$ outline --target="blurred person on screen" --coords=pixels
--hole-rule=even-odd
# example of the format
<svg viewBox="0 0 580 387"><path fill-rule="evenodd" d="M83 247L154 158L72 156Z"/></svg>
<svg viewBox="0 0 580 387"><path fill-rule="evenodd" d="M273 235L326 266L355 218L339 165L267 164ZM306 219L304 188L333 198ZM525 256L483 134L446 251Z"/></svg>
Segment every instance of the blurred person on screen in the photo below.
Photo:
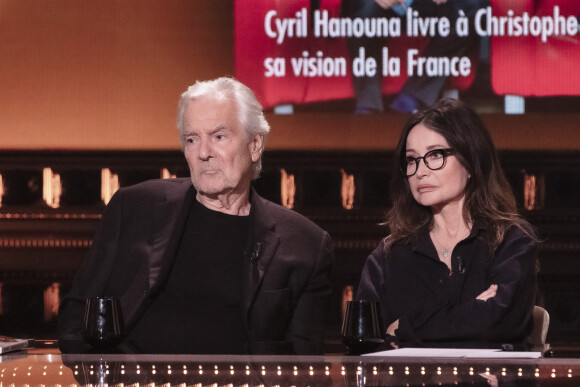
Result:
<svg viewBox="0 0 580 387"><path fill-rule="evenodd" d="M325 299L330 293L329 273L333 262L333 248L328 234L303 216L260 197L250 183L260 175L262 154L270 127L253 92L234 78L220 78L196 83L182 94L178 109L177 125L184 155L190 170L190 178L152 180L118 190L106 208L89 253L78 272L70 293L62 301L59 317L59 344L63 352L85 352L89 350L82 337L85 298L103 296L120 298L124 317L125 337L117 351L133 353L254 354L322 354L323 348Z"/></svg>
<svg viewBox="0 0 580 387"><path fill-rule="evenodd" d="M428 345L435 343L524 344L532 328L532 314L537 292L537 275L536 268L538 241L530 224L518 215L514 196L500 166L498 156L490 136L481 119L465 104L457 100L444 99L425 111L415 114L404 127L395 154L391 188L392 208L388 211L386 220L390 233L366 260L357 294L357 299L378 300L387 333L401 343Z"/></svg>
<svg viewBox="0 0 580 387"><path fill-rule="evenodd" d="M346 17L363 19L381 17L391 18L400 17L402 21L402 36L393 38L375 37L348 38L348 44L349 54L351 59L359 56L359 49L363 47L367 58L372 57L378 65L378 70L374 76L361 76L352 78L355 100L355 113L360 114L367 114L384 111L382 92L382 86L383 78L381 69L382 59L382 48L388 45L389 39L400 39L406 35L405 30L406 13L408 8L417 11L422 18L431 17L439 18L446 17L450 22L450 32L448 36L441 36L437 34L430 38L426 46L419 54L423 57L460 57L465 55L473 46L478 44L480 38L475 32L473 26L474 16L478 9L484 8L489 4L487 0L343 0L341 13ZM391 102L390 110L400 113L414 113L423 108L431 106L440 98L447 78L443 76L412 76L408 77L403 87ZM465 36L458 36L455 27L456 21L459 15L465 15L469 20L469 34ZM406 69L402 68L401 74L406 73Z"/></svg>

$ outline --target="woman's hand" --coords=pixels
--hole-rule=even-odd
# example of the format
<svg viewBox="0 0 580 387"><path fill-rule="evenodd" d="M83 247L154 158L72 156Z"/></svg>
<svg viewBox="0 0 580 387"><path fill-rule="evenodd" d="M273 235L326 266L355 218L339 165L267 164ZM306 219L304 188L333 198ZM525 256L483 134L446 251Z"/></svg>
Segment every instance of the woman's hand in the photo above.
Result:
<svg viewBox="0 0 580 387"><path fill-rule="evenodd" d="M496 295L498 287L496 284L492 284L489 288L476 297L476 299L486 301L490 298L494 297Z"/></svg>
<svg viewBox="0 0 580 387"><path fill-rule="evenodd" d="M395 330L398 329L399 325L399 320L397 320L390 324L386 331L386 334L394 337L396 336L395 334Z"/></svg>
<svg viewBox="0 0 580 387"><path fill-rule="evenodd" d="M492 284L489 288L476 297L476 299L486 301L496 295L498 287L496 284ZM399 325L399 321L397 318L397 320L390 324L386 331L386 334L391 336L396 337L395 331L398 329Z"/></svg>

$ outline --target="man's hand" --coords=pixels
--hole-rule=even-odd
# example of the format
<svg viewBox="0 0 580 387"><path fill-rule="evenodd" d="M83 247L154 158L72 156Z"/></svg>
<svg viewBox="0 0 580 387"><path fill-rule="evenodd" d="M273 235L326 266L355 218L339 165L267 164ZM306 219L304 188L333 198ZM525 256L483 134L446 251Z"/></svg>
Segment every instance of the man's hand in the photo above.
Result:
<svg viewBox="0 0 580 387"><path fill-rule="evenodd" d="M407 2L404 0L375 0L375 1L378 5L384 9L389 9L397 5L403 5ZM439 1L443 1L441 0L436 0ZM442 0L445 1L447 0Z"/></svg>
<svg viewBox="0 0 580 387"><path fill-rule="evenodd" d="M395 334L395 330L398 329L399 324L399 320L397 320L390 324L386 331L386 334L394 337L396 336Z"/></svg>
<svg viewBox="0 0 580 387"><path fill-rule="evenodd" d="M498 287L497 285L493 284L489 287L489 288L476 297L476 299L486 301L490 298L494 297L496 294Z"/></svg>

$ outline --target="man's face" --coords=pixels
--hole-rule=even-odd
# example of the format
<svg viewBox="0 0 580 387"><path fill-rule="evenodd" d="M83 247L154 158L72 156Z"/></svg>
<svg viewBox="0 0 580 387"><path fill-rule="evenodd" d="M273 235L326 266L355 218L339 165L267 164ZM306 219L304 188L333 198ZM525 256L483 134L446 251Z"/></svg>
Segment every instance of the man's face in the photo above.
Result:
<svg viewBox="0 0 580 387"><path fill-rule="evenodd" d="M203 97L189 103L184 114L184 129L183 134L184 154L190 169L192 182L199 195L214 198L222 195L237 194L244 194L249 191L250 183L252 179L252 164L260 159L263 142L262 136L256 134L253 138L249 138L237 119L237 108L234 101L227 99L218 100Z"/></svg>

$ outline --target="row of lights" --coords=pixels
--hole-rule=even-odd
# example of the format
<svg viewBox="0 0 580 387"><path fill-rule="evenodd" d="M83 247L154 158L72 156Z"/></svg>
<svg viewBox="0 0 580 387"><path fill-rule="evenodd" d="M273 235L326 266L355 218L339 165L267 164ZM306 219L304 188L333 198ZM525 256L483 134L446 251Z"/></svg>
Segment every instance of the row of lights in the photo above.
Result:
<svg viewBox="0 0 580 387"><path fill-rule="evenodd" d="M43 168L43 199L48 206L52 208L60 208L60 198L62 194L62 185L60 175L56 173L50 168ZM108 168L101 169L101 198L104 204L108 204L112 196L120 187L118 175L114 173ZM282 203L286 208L293 209L296 191L295 177L291 174L289 174L283 169L281 169L281 193ZM341 168L342 181L341 190L342 206L348 210L353 208L355 190L354 175L347 173ZM176 178L167 168L162 168L160 174L161 179ZM2 204L1 199L4 193L3 177L0 174L0 208Z"/></svg>
<svg viewBox="0 0 580 387"><path fill-rule="evenodd" d="M54 172L51 168L43 168L43 184L42 189L43 195L43 199L48 206L52 208L60 208L60 198L62 194L62 186L60 174ZM119 188L119 178L117 174L112 173L109 168L101 168L101 198L106 205L113 195ZM162 168L159 176L164 179L177 177L166 168ZM4 185L4 179L0 173L0 208L2 205L2 199L5 190Z"/></svg>
<svg viewBox="0 0 580 387"><path fill-rule="evenodd" d="M239 367L232 365L222 369L217 365L205 368L201 364L191 369L185 364L180 367L174 367L170 365L159 367L152 365L148 369L149 374L184 375L202 375L207 374L212 375L250 375L255 372L263 376L270 372L267 366L263 365L257 369L248 365ZM377 376L384 372L391 376L399 373L408 376L412 374L411 366L405 366L396 371L394 366L374 366L368 370L367 367L357 366L355 372L357 379L366 381L366 377L372 375ZM304 375L314 376L316 374L330 376L331 372L330 365L323 368L311 366L304 370L295 365L288 370L278 364L272 374L276 375L291 374L295 376ZM28 377L33 377L36 370L33 366L25 367L3 368L0 373L0 386L3 382L10 383L10 378L16 378L24 374ZM90 364L87 375L98 376L104 383L111 371L109 364ZM63 365L58 365L56 372L50 369L48 365L43 365L41 371L43 377L63 377L67 368ZM490 367L486 367L484 371L478 371L473 367L469 367L467 373L471 376L477 374L483 377L487 376L495 378ZM137 375L148 370L136 364L134 370L129 371L124 364L120 364L120 373L124 375L132 371ZM346 376L352 372L345 365L341 365L341 375ZM552 368L548 371L551 378L557 378L558 372L557 368ZM419 372L423 377L428 374L428 368L420 365ZM573 378L573 370L570 368L565 371L563 377ZM73 373L77 376L81 373L82 365L75 365ZM445 373L442 367L435 367L435 372L439 377ZM515 374L519 377L523 377L525 373L523 368L518 368ZM508 369L504 367L500 369L502 378L508 376ZM536 379L542 375L539 368L535 368L533 374ZM452 367L452 374L458 376L461 372L458 367ZM207 386L207 383L198 383L193 386ZM240 386L249 387L249 384L241 384ZM254 387L264 387L262 384ZM139 386L139 382L133 385Z"/></svg>
<svg viewBox="0 0 580 387"><path fill-rule="evenodd" d="M377 366L373 366L372 371L372 375L378 375L380 371ZM406 375L411 375L410 366L405 366L403 373ZM550 374L552 378L557 378L557 370L554 368L552 368ZM388 374L392 376L395 374L393 366L388 366ZM524 372L522 368L518 368L517 373L518 378L524 376ZM569 379L573 377L573 370L568 368L566 375ZM541 376L539 368L535 368L533 375L538 378ZM507 376L508 374L507 368L503 367L501 370L501 376ZM426 367L422 366L420 368L420 374L424 376L427 372ZM439 376L443 374L442 367L438 366L435 372ZM475 371L474 367L469 367L468 374L471 376L475 375ZM453 367L452 372L455 376L459 375L458 367ZM362 367L357 367L357 375L362 375L364 371ZM486 366L484 374L487 375L491 375L491 369ZM345 376L347 372L344 366L342 366L341 375Z"/></svg>
<svg viewBox="0 0 580 387"><path fill-rule="evenodd" d="M193 372L202 375L206 373L217 375L223 373L234 375L239 372L249 376L255 371L265 376L269 372L264 364L257 370L248 365L240 369L230 365L227 369L221 370L218 365L205 369L203 365L198 365ZM150 373L164 372L161 369L166 368L166 373L171 374L174 372L182 373L185 375L191 372L187 365L184 365L176 371L172 365L168 365L165 367L158 367L154 364L150 366ZM304 371L309 375L313 376L319 371L327 376L331 374L330 366L326 366L318 371L315 366L310 366ZM0 373L0 377L10 374L15 377L20 367L14 367L13 369L3 368ZM468 374L472 376L476 373L483 373L487 375L491 375L491 368L487 366L483 372L476 371L474 367L468 367ZM94 374L100 372L98 365L91 364L89 367L89 374ZM293 366L290 371L294 376L298 376L302 372L298 366ZM392 366L385 367L384 371L390 375L395 375L395 368ZM373 375L377 375L382 372L378 366L373 366L370 371ZM410 366L403 366L402 374L411 375L412 371ZM356 372L357 376L367 372L365 368L357 365ZM278 375L285 373L281 365L277 365L274 373ZM427 375L428 369L424 366L419 367L419 374L423 375ZM139 374L144 370L141 365L136 364L134 373ZM558 373L556 367L550 370L550 377L556 378ZM125 374L129 372L124 364L120 364L120 370L121 374ZM437 366L434 371L438 375L444 374L443 367ZM343 364L341 367L341 375L346 376L349 372ZM566 377L573 378L573 371L570 367L565 373ZM454 366L451 371L453 375L457 376L460 372L459 368ZM74 365L74 374L78 375L80 372L81 365ZM541 372L539 368L535 368L533 376L540 378ZM42 374L46 376L49 370L47 364L42 367ZM523 368L518 368L516 374L520 377L524 376L524 372ZM508 376L508 371L505 366L501 370L501 376ZM62 375L64 366L59 364L58 369L59 375ZM109 375L110 369L109 364L105 364L105 373ZM26 371L30 377L33 367L29 366Z"/></svg>
<svg viewBox="0 0 580 387"><path fill-rule="evenodd" d="M229 369L222 371L231 375L235 375L237 371L247 375L252 375L252 367L246 364L245 369L236 371L234 366L230 364ZM212 369L204 370L203 366L200 364L194 372L200 375L207 373L218 375L220 374L220 370L217 364ZM103 371L96 369L95 365L91 364L89 368L89 374L94 375L103 372L108 376L110 373L110 368L108 364L105 365L105 370ZM190 372L187 365L183 365L180 370L176 372L186 375ZM267 375L267 370L266 366L261 366L258 372L263 376ZM309 366L307 372L310 376L314 376L315 372L315 366ZM172 365L167 365L166 374L171 375L174 371ZM150 370L151 374L157 374L158 370L157 365L152 365ZM295 376L299 376L299 368L295 365L292 370L292 374ZM135 365L135 374L139 375L142 371L141 365ZM280 376L284 373L281 366L277 366L275 373ZM124 376L127 372L124 364L122 363L120 373ZM325 365L324 374L328 376L330 375L330 367ZM79 375L79 365L75 365L74 370L74 375Z"/></svg>
<svg viewBox="0 0 580 387"><path fill-rule="evenodd" d="M524 206L528 211L543 207L544 197L544 180L542 175L524 174ZM43 198L46 204L52 208L58 208L60 205L60 197L62 193L62 185L60 179L60 175L53 172L51 168L43 168ZM287 173L285 169L281 169L281 194L282 204L291 210L294 206L296 190L295 179L294 175ZM119 179L117 174L112 173L108 167L101 170L101 199L106 205L113 195L119 188ZM354 197L356 188L353 174L349 174L343 169L340 170L342 176L341 191L342 207L350 211L354 206ZM167 168L162 168L160 175L161 179L176 178ZM4 194L4 185L2 176L0 174L0 208L2 205L2 197Z"/></svg>

